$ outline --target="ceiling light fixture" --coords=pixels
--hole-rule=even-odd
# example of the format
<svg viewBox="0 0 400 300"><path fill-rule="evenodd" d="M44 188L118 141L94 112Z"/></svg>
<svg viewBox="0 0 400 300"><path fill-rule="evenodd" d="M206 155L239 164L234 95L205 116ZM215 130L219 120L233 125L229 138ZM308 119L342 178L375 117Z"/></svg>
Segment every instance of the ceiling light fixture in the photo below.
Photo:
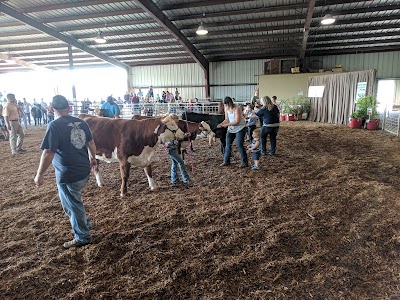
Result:
<svg viewBox="0 0 400 300"><path fill-rule="evenodd" d="M321 24L324 25L329 25L333 24L336 20L331 14L326 14L321 21Z"/></svg>
<svg viewBox="0 0 400 300"><path fill-rule="evenodd" d="M208 30L207 29L203 24L203 22L201 22L200 25L196 31L196 34L200 35L204 35L208 34Z"/></svg>
<svg viewBox="0 0 400 300"><path fill-rule="evenodd" d="M0 60L2 60L8 63L15 63L15 61L10 52L6 53L0 53Z"/></svg>
<svg viewBox="0 0 400 300"><path fill-rule="evenodd" d="M8 63L15 63L15 61L12 57L8 57L10 58L4 60Z"/></svg>
<svg viewBox="0 0 400 300"><path fill-rule="evenodd" d="M201 21L200 25L196 31L196 34L199 35L204 35L208 34L208 32L207 28L203 25L203 21ZM205 13L203 13L203 18L205 18Z"/></svg>
<svg viewBox="0 0 400 300"><path fill-rule="evenodd" d="M99 30L98 34L95 39L95 42L99 44L103 44L106 43L106 39L103 36L102 32Z"/></svg>

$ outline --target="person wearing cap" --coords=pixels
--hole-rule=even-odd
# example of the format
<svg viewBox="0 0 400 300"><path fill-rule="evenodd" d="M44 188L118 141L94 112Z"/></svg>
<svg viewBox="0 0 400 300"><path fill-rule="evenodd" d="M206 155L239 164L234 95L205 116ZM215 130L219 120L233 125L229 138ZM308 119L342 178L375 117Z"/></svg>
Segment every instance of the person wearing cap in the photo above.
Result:
<svg viewBox="0 0 400 300"><path fill-rule="evenodd" d="M26 150L22 148L23 143L24 139L24 134L23 127L21 126L19 117L22 110L18 105L14 94L10 93L7 96L7 102L3 109L3 115L6 126L9 132L9 140L12 154L14 155L26 152Z"/></svg>
<svg viewBox="0 0 400 300"><path fill-rule="evenodd" d="M83 188L88 181L91 169L97 167L97 162L95 157L96 151L96 146L93 139L91 131L87 123L81 119L69 115L69 104L66 98L60 95L54 96L51 104L55 113L56 119L48 124L46 132L41 145L42 153L36 175L34 179L35 184L39 187L44 183L44 174L52 162L55 172L59 197L64 211L68 215L74 234L74 239L63 244L64 248L77 247L83 246L91 243L92 238L90 233L91 223L87 216L81 196L81 192Z"/></svg>
<svg viewBox="0 0 400 300"><path fill-rule="evenodd" d="M104 104L103 103L100 109L103 111L103 115L104 117L115 118L119 118L120 113L120 109L118 105L115 102L113 97L108 95L107 100Z"/></svg>

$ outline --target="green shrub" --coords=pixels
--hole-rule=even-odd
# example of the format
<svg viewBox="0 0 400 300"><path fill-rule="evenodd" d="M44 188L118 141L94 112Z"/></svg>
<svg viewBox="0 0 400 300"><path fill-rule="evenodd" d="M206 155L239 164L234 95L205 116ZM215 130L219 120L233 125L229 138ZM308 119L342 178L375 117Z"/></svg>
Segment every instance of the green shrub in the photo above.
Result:
<svg viewBox="0 0 400 300"><path fill-rule="evenodd" d="M311 104L309 98L307 97L301 96L299 97L294 97L280 100L279 103L281 107L282 113L287 114L297 114L310 113L311 108Z"/></svg>
<svg viewBox="0 0 400 300"><path fill-rule="evenodd" d="M368 113L368 108L372 108L372 110L371 119L375 119L379 117L379 115L377 111L377 104L378 104L375 96L369 95L359 98L356 103L356 108L354 113L353 111L352 117L357 118L367 119L369 118Z"/></svg>

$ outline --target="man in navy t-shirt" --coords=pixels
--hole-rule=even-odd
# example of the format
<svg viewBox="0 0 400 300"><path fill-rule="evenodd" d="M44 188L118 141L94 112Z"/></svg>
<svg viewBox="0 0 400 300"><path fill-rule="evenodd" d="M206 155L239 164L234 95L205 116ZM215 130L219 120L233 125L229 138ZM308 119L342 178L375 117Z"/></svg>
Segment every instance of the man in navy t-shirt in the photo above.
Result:
<svg viewBox="0 0 400 300"><path fill-rule="evenodd" d="M56 119L48 124L47 130L41 146L43 150L36 176L34 180L37 186L41 186L44 181L43 176L52 162L55 170L56 179L59 195L63 209L68 216L74 233L74 239L68 242L64 243L64 248L77 247L89 244L91 243L90 229L91 225L86 213L81 197L81 192L89 178L91 168L97 167L97 162L95 157L96 151L96 147L92 137L92 134L87 123L80 119L69 115L69 104L65 97L57 94L53 99L52 106L54 108Z"/></svg>

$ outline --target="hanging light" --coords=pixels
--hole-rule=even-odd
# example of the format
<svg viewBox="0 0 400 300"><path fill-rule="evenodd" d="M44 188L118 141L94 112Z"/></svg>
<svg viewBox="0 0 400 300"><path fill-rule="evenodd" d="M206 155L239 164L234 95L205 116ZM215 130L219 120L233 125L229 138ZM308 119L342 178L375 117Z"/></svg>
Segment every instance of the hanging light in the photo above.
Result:
<svg viewBox="0 0 400 300"><path fill-rule="evenodd" d="M329 25L333 24L336 20L331 14L326 14L321 21L321 24L324 25Z"/></svg>
<svg viewBox="0 0 400 300"><path fill-rule="evenodd" d="M10 56L4 60L8 63L13 63L16 61Z"/></svg>
<svg viewBox="0 0 400 300"><path fill-rule="evenodd" d="M3 60L8 63L14 63L15 61L11 54L10 53L9 51L6 55L5 53L0 53L0 60Z"/></svg>
<svg viewBox="0 0 400 300"><path fill-rule="evenodd" d="M99 30L98 34L95 39L95 42L101 44L107 43L106 42L106 40L103 36L102 32Z"/></svg>
<svg viewBox="0 0 400 300"><path fill-rule="evenodd" d="M203 24L203 22L201 22L200 25L196 31L196 34L200 35L204 35L208 34L208 30L207 29Z"/></svg>

